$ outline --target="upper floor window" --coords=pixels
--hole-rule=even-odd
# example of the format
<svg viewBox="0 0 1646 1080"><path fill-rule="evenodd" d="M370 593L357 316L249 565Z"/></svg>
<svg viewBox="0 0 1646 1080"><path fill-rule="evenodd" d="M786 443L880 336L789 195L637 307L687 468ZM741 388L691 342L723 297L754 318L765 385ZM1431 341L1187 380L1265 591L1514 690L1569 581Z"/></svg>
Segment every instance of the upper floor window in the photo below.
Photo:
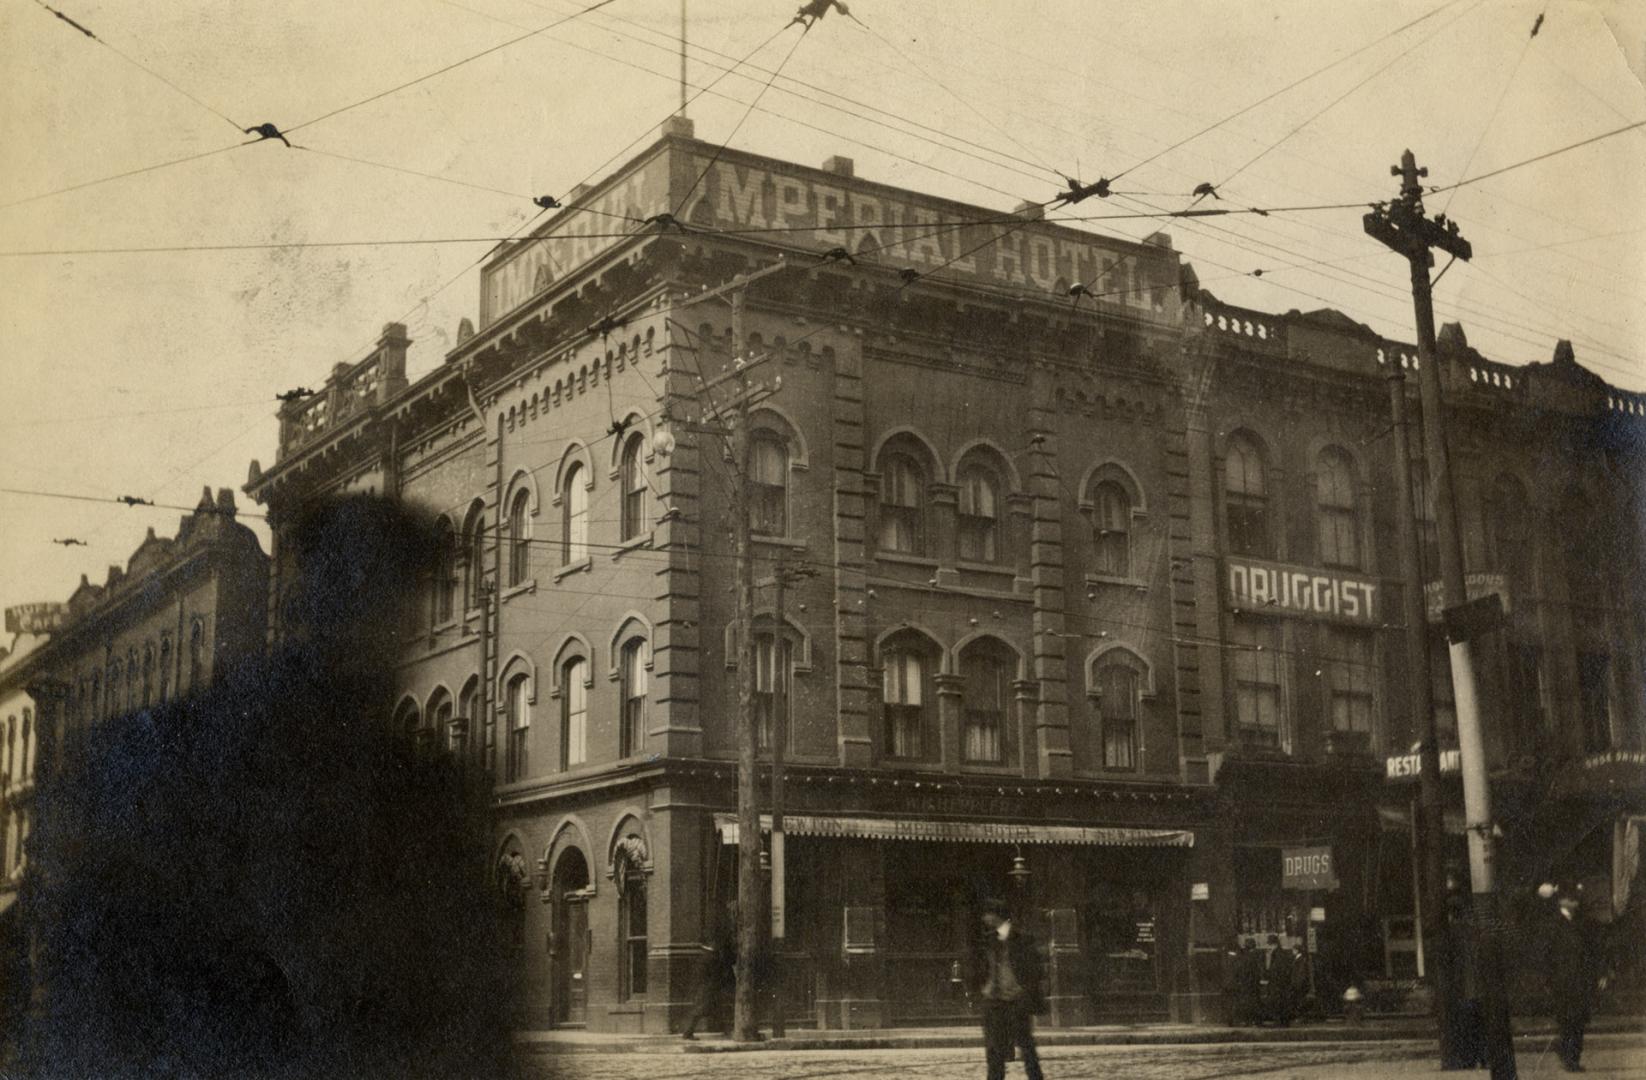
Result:
<svg viewBox="0 0 1646 1080"><path fill-rule="evenodd" d="M1611 573L1618 557L1610 549L1610 536L1593 503L1574 488L1568 492L1562 503L1563 528L1562 533L1565 544L1565 577L1571 602L1580 608L1573 613L1576 619L1592 618L1596 613L1581 608L1600 608L1607 605Z"/></svg>
<svg viewBox="0 0 1646 1080"><path fill-rule="evenodd" d="M9 781L14 772L14 746L16 734L16 716L8 717L6 728L5 778Z"/></svg>
<svg viewBox="0 0 1646 1080"><path fill-rule="evenodd" d="M31 709L25 708L22 715L20 761L21 777L26 780L33 774L34 743L33 738L33 715Z"/></svg>
<svg viewBox="0 0 1646 1080"><path fill-rule="evenodd" d="M1282 748L1285 741L1285 714L1278 627L1270 621L1236 617L1232 622L1230 660L1233 679L1236 735L1239 742L1249 745Z"/></svg>
<svg viewBox="0 0 1646 1080"><path fill-rule="evenodd" d="M584 658L573 658L564 664L561 675L562 699L561 765L563 769L583 764L587 759L588 702L587 697L588 667Z"/></svg>
<svg viewBox="0 0 1646 1080"><path fill-rule="evenodd" d="M1011 698L1011 682L1015 669L1015 657L1001 645L984 640L969 646L960 657L963 711L962 730L962 758L967 761L981 763L1002 763L1005 759L1006 726Z"/></svg>
<svg viewBox="0 0 1646 1080"><path fill-rule="evenodd" d="M768 430L757 430L752 436L750 446L750 504L751 530L761 535L782 536L787 535L787 482L789 470L789 457L786 443L776 434Z"/></svg>
<svg viewBox="0 0 1646 1080"><path fill-rule="evenodd" d="M203 621L196 617L191 626L189 648L189 668L190 678L189 687L191 691L197 690L204 675L205 651L205 635Z"/></svg>
<svg viewBox="0 0 1646 1080"><path fill-rule="evenodd" d="M466 609L474 609L480 607L485 563L485 535L486 531L484 509L477 504L471 511L464 533L464 601Z"/></svg>
<svg viewBox="0 0 1646 1080"><path fill-rule="evenodd" d="M1435 510L1435 490L1430 481L1425 459L1414 457L1411 461L1411 496L1418 534L1422 575L1425 581L1436 580L1440 577L1440 550L1437 520Z"/></svg>
<svg viewBox="0 0 1646 1080"><path fill-rule="evenodd" d="M158 699L161 704L168 702L171 682L171 671L173 659L171 638L166 635L162 635L159 653Z"/></svg>
<svg viewBox="0 0 1646 1080"><path fill-rule="evenodd" d="M621 507L620 512L620 540L627 541L640 537L647 529L646 509L648 486L644 460L644 436L636 431L626 442L621 459L620 474Z"/></svg>
<svg viewBox="0 0 1646 1080"><path fill-rule="evenodd" d="M134 647L128 650L126 667L127 677L125 702L127 711L134 711L138 708L139 696L140 672L138 662L138 656Z"/></svg>
<svg viewBox="0 0 1646 1080"><path fill-rule="evenodd" d="M1134 771L1138 768L1138 738L1140 695L1140 680L1138 674L1131 666L1111 662L1099 667L1095 672L1102 758L1102 766L1105 770Z"/></svg>
<svg viewBox="0 0 1646 1080"><path fill-rule="evenodd" d="M105 699L106 709L106 716L110 718L119 715L121 708L120 700L123 681L123 668L120 661L116 660L111 663L108 674Z"/></svg>
<svg viewBox="0 0 1646 1080"><path fill-rule="evenodd" d="M959 479L958 505L959 559L983 564L996 562L1000 555L1000 483L994 471L980 464L969 464L962 469Z"/></svg>
<svg viewBox="0 0 1646 1080"><path fill-rule="evenodd" d="M153 644L146 644L144 650L142 664L142 677L141 702L143 708L148 708L153 702L153 696L154 664L155 660Z"/></svg>
<svg viewBox="0 0 1646 1080"><path fill-rule="evenodd" d="M882 653L882 705L885 754L894 758L921 758L927 756L928 731L931 726L929 704L931 698L930 681L935 671L935 651L910 637L885 647Z"/></svg>
<svg viewBox="0 0 1646 1080"><path fill-rule="evenodd" d="M1495 479L1487 496L1484 521L1488 560L1492 569L1505 577L1510 588L1512 602L1524 599L1532 584L1531 571L1534 561L1534 526L1531 509L1523 486L1512 475L1504 474Z"/></svg>
<svg viewBox="0 0 1646 1080"><path fill-rule="evenodd" d="M102 700L101 673L97 672L91 676L91 689L89 699L89 708L84 715L84 719L88 721L100 717Z"/></svg>
<svg viewBox="0 0 1646 1080"><path fill-rule="evenodd" d="M1316 475L1316 507L1319 553L1322 566L1357 569L1361 565L1358 541L1359 519L1353 465L1347 454L1337 448L1328 448L1319 457Z"/></svg>
<svg viewBox="0 0 1646 1080"><path fill-rule="evenodd" d="M924 471L914 459L906 454L894 453L886 457L883 469L880 509L879 547L883 550L910 554L924 554L924 502L926 481Z"/></svg>
<svg viewBox="0 0 1646 1080"><path fill-rule="evenodd" d="M620 756L627 757L639 753L644 744L647 711L648 673L650 662L649 646L644 638L634 638L621 648L619 663L622 717Z"/></svg>
<svg viewBox="0 0 1646 1080"><path fill-rule="evenodd" d="M470 736L475 724L478 711L478 678L471 678L460 693L455 717L446 730L447 748L460 760L465 757Z"/></svg>
<svg viewBox="0 0 1646 1080"><path fill-rule="evenodd" d="M432 579L431 621L433 625L439 625L453 619L455 599L458 587L457 565L458 555L455 535L448 520L441 518L436 539L435 563Z"/></svg>
<svg viewBox="0 0 1646 1080"><path fill-rule="evenodd" d="M567 472L562 491L563 520L562 527L562 564L569 565L588 558L588 495L583 465L574 463Z"/></svg>
<svg viewBox="0 0 1646 1080"><path fill-rule="evenodd" d="M505 783L525 779L528 774L528 740L530 728L530 716L528 696L528 677L520 674L508 683L506 699L506 714L508 730Z"/></svg>
<svg viewBox="0 0 1646 1080"><path fill-rule="evenodd" d="M772 745L773 729L778 723L781 709L781 725L785 731L792 713L791 690L792 661L790 644L787 639L765 633L755 637L753 644L755 671L755 699L757 750L769 750Z"/></svg>
<svg viewBox="0 0 1646 1080"><path fill-rule="evenodd" d="M1132 503L1129 493L1117 481L1107 480L1099 483L1092 489L1093 503L1093 524L1094 568L1097 573L1115 577L1129 577L1131 573L1131 533Z"/></svg>
<svg viewBox="0 0 1646 1080"><path fill-rule="evenodd" d="M1613 738L1613 703L1610 657L1603 653L1579 652L1577 658L1580 710L1584 748L1586 753L1598 753L1611 749Z"/></svg>
<svg viewBox="0 0 1646 1080"><path fill-rule="evenodd" d="M1374 644L1371 635L1366 632L1329 627L1324 631L1329 684L1331 731L1352 739L1355 749L1369 750L1375 726L1376 704L1374 673L1377 669Z"/></svg>
<svg viewBox="0 0 1646 1080"><path fill-rule="evenodd" d="M529 492L522 490L515 493L509 508L508 523L509 557L508 580L509 586L517 586L528 582L530 574Z"/></svg>
<svg viewBox="0 0 1646 1080"><path fill-rule="evenodd" d="M1232 554L1271 559L1274 554L1264 462L1258 447L1246 437L1236 436L1229 441L1225 464L1225 503L1229 548Z"/></svg>

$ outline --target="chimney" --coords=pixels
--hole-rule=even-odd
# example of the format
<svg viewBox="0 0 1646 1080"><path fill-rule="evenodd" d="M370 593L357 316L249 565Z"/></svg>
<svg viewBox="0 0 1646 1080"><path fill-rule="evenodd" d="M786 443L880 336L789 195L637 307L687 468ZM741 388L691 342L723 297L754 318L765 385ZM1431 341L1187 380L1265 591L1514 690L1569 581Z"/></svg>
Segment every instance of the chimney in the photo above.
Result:
<svg viewBox="0 0 1646 1080"><path fill-rule="evenodd" d="M232 520L235 516L237 509L232 490L226 487L218 489L216 504L217 514Z"/></svg>
<svg viewBox="0 0 1646 1080"><path fill-rule="evenodd" d="M1169 234L1163 231L1156 231L1144 238L1143 243L1169 251L1173 249L1173 243Z"/></svg>
<svg viewBox="0 0 1646 1080"><path fill-rule="evenodd" d="M695 131L694 123L690 118L680 115L673 115L664 120L660 128L660 135L666 137L695 138Z"/></svg>
<svg viewBox="0 0 1646 1080"><path fill-rule="evenodd" d="M1044 205L1037 203L1024 201L1018 204L1013 211L1014 215L1033 221L1043 220L1045 213Z"/></svg>
<svg viewBox="0 0 1646 1080"><path fill-rule="evenodd" d="M1553 356L1553 363L1558 366L1576 366L1575 356L1571 341L1566 339L1559 339L1556 345Z"/></svg>
<svg viewBox="0 0 1646 1080"><path fill-rule="evenodd" d="M822 167L823 171L845 178L853 178L855 174L854 162L852 158L839 155L832 155L823 162Z"/></svg>
<svg viewBox="0 0 1646 1080"><path fill-rule="evenodd" d="M405 372L407 349L410 342L404 323L393 322L385 324L376 348L382 361L382 378L378 386L377 402L383 401L407 385Z"/></svg>
<svg viewBox="0 0 1646 1080"><path fill-rule="evenodd" d="M1461 356L1467 352L1468 346L1464 330L1460 322L1449 322L1442 325L1437 337L1437 350L1443 354Z"/></svg>

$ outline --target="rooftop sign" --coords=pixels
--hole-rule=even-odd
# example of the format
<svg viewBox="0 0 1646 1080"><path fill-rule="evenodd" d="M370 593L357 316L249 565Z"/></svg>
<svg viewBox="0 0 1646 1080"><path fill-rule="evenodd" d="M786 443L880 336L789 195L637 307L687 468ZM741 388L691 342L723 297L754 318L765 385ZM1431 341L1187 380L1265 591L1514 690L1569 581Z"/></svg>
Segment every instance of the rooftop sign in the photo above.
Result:
<svg viewBox="0 0 1646 1080"><path fill-rule="evenodd" d="M6 631L13 634L37 634L50 633L61 629L66 615L66 606L59 602L39 602L5 608L4 623Z"/></svg>

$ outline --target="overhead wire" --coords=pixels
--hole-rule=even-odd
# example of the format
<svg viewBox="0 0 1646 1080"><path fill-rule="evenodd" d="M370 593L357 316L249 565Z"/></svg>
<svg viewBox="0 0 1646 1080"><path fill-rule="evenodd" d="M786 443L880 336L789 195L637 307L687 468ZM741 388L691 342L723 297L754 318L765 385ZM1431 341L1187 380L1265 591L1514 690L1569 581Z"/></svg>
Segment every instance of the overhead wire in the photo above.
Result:
<svg viewBox="0 0 1646 1080"><path fill-rule="evenodd" d="M1426 188L1427 193L1436 194L1471 185L1593 144L1639 128L1646 127L1646 118L1534 156L1497 169L1448 184Z"/></svg>
<svg viewBox="0 0 1646 1080"><path fill-rule="evenodd" d="M1535 28L1525 39L1516 60L1502 86L1491 110L1459 173L1467 176L1500 111L1510 89L1537 35ZM1449 212L1451 205L1457 194L1457 189L1453 189L1448 195L1446 202L1441 211L1443 215ZM1538 27L1543 23L1543 16L1540 12L1537 22Z"/></svg>

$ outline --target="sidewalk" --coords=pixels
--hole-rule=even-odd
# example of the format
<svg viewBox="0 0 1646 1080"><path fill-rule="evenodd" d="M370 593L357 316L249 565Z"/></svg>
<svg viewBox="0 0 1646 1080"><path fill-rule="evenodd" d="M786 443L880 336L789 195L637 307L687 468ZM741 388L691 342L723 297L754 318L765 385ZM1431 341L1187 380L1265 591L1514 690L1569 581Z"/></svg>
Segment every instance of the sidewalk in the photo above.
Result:
<svg viewBox="0 0 1646 1080"><path fill-rule="evenodd" d="M786 1038L745 1044L706 1035L690 1042L675 1035L634 1035L565 1030L516 1031L515 1042L526 1053L709 1053L787 1050L882 1050L981 1047L981 1033L968 1025L929 1028L893 1028L845 1030L790 1029ZM1039 1046L1296 1043L1391 1041L1427 1041L1436 1038L1433 1023L1428 1017L1373 1019L1355 1027L1338 1020L1296 1025L1288 1028L1235 1028L1205 1024L1155 1023L1036 1029ZM1646 1034L1646 1019L1605 1015L1596 1019L1589 1029L1590 1034ZM1514 1020L1515 1038L1550 1038L1555 1028L1546 1017L1527 1017Z"/></svg>

